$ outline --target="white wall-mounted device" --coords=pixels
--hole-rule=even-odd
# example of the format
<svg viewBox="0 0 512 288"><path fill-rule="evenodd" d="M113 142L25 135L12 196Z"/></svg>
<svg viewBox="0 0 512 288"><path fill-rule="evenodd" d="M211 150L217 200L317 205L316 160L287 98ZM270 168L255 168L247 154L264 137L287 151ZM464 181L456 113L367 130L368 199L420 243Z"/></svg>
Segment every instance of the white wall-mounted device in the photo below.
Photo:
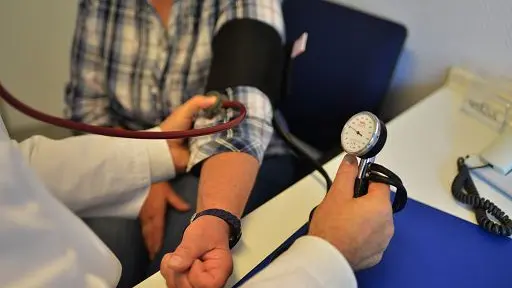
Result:
<svg viewBox="0 0 512 288"><path fill-rule="evenodd" d="M500 173L504 175L509 175L512 171L512 130L508 130L503 132L500 136L481 152L480 157L482 161L491 165L493 169Z"/></svg>

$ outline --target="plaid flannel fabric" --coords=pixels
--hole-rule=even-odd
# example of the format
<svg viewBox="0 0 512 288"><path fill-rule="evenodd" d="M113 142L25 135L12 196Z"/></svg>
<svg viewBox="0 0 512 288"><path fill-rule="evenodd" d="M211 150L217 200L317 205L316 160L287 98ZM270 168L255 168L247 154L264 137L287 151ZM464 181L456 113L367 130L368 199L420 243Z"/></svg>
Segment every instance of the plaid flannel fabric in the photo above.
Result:
<svg viewBox="0 0 512 288"><path fill-rule="evenodd" d="M172 8L167 27L163 26L162 22L149 2L142 0L80 0L71 58L71 77L66 89L66 114L71 119L94 125L109 126L120 126L130 129L145 129L158 124L177 107L195 95L203 94L212 57L211 42L217 31L228 21L239 18L249 18L258 20L273 26L285 40L284 25L281 10L281 0L175 0ZM249 153L261 161L265 154L281 154L286 152L285 144L274 135L271 123L272 111L270 102L261 91L253 87L240 86L231 88L230 97L245 104L248 110L248 117L241 125L227 132L192 139L189 143L191 151L190 168L208 157L221 152L232 151ZM194 124L195 128L213 125L224 120L219 118L212 119L199 118Z"/></svg>

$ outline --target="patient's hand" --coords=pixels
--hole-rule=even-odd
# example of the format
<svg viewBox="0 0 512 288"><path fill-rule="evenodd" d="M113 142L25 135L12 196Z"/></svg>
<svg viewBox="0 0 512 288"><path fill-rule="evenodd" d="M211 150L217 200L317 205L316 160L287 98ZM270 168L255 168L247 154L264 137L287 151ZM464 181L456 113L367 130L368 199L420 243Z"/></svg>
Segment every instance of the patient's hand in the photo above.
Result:
<svg viewBox="0 0 512 288"><path fill-rule="evenodd" d="M139 214L144 241L151 260L154 258L156 254L161 249L165 230L165 216L167 208L167 205L170 205L175 209L179 211L186 211L190 209L189 204L184 201L174 190L168 182L160 182L152 185L148 195L143 205Z"/></svg>

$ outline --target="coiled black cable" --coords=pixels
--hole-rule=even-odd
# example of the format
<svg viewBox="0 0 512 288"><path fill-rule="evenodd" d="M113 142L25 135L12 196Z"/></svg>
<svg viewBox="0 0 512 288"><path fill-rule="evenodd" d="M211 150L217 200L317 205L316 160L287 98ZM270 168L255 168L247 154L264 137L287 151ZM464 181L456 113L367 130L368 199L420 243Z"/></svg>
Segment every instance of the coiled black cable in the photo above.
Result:
<svg viewBox="0 0 512 288"><path fill-rule="evenodd" d="M494 234L501 236L512 236L512 220L498 207L491 201L480 196L470 174L470 168L465 164L465 160L462 157L457 160L458 172L452 183L451 189L454 198L463 203L472 206L475 212L476 220L480 227ZM491 215L499 222L497 223L488 217Z"/></svg>

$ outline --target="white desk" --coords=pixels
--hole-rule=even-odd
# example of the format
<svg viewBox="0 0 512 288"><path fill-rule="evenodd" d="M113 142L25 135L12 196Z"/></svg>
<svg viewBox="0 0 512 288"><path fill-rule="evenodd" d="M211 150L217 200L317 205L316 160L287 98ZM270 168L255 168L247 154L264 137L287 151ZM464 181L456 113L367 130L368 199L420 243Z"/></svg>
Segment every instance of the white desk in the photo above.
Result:
<svg viewBox="0 0 512 288"><path fill-rule="evenodd" d="M495 132L459 110L463 98L453 90L447 87L441 89L396 118L388 124L388 142L376 161L392 170L402 178L411 198L471 222L476 223L472 212L456 202L451 195L450 186L457 170L456 163L457 157L477 153L487 145L497 136ZM238 281L295 231L307 221L310 210L320 202L324 194L323 178L313 173L285 191L243 219L243 237L234 251L234 272L227 285L229 287ZM474 176L474 180L482 197L488 197L507 213L512 213L512 202L507 196L497 193ZM165 283L158 273L139 284L138 288L153 288L165 287ZM333 178L343 156L342 154L323 166Z"/></svg>

